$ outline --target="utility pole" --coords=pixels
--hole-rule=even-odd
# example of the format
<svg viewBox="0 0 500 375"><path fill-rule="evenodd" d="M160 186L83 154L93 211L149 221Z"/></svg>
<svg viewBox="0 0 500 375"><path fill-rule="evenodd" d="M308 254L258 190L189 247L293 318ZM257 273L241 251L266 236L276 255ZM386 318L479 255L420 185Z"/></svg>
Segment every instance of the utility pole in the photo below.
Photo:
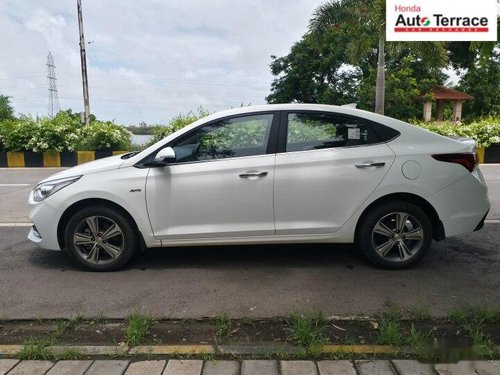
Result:
<svg viewBox="0 0 500 375"><path fill-rule="evenodd" d="M47 77L49 81L48 96L48 116L52 118L60 109L60 106L58 98L58 91L56 85L55 64L51 52L48 53L47 60Z"/></svg>
<svg viewBox="0 0 500 375"><path fill-rule="evenodd" d="M86 56L84 36L82 11L81 0L77 0L78 21L79 25L80 47L81 65L82 75L83 91L84 107L84 111L83 122L87 125L89 124L90 118L89 96L88 87L87 69L86 62Z"/></svg>

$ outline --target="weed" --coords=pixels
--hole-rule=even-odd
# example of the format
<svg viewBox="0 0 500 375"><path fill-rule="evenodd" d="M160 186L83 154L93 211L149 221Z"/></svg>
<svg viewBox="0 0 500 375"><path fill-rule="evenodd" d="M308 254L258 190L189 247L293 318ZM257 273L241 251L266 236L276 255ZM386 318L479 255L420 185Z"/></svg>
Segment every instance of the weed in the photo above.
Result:
<svg viewBox="0 0 500 375"><path fill-rule="evenodd" d="M52 343L52 339L44 337L42 338L31 338L25 341L22 348L16 357L21 360L50 360L54 358L54 356L49 347Z"/></svg>
<svg viewBox="0 0 500 375"><path fill-rule="evenodd" d="M432 317L428 307L422 305L418 305L410 309L409 314L412 319L421 321L422 320L430 320Z"/></svg>
<svg viewBox="0 0 500 375"><path fill-rule="evenodd" d="M73 322L71 321L65 320L61 320L57 322L56 330L52 335L53 339L56 340L60 339L63 334L67 332L73 327Z"/></svg>
<svg viewBox="0 0 500 375"><path fill-rule="evenodd" d="M401 329L400 316L398 311L396 307L392 306L389 311L389 312L382 314L378 329L379 341L382 344L390 345L395 346L400 346L404 344L404 337L402 334Z"/></svg>
<svg viewBox="0 0 500 375"><path fill-rule="evenodd" d="M305 347L307 351L307 353L313 356L318 356L321 352L323 346L328 343L328 339L323 335L322 330L326 324L325 316L319 311L312 314L306 315L292 314L287 322L289 326L294 339L297 343Z"/></svg>
<svg viewBox="0 0 500 375"><path fill-rule="evenodd" d="M125 339L129 345L134 346L140 345L143 341L146 334L149 330L152 322L151 318L139 312L134 312L128 317L127 321L127 325L125 329Z"/></svg>
<svg viewBox="0 0 500 375"><path fill-rule="evenodd" d="M227 336L229 332L230 326L230 321L229 314L225 311L223 311L223 312L215 316L212 320L212 321L215 326L216 333L215 334L215 341L218 342L222 342Z"/></svg>
<svg viewBox="0 0 500 375"><path fill-rule="evenodd" d="M73 322L77 324L82 323L85 319L83 315L79 313L73 318Z"/></svg>
<svg viewBox="0 0 500 375"><path fill-rule="evenodd" d="M55 355L55 359L60 360L80 360L84 358L85 356L83 353L76 349L72 348L66 348L68 349L64 349L61 353Z"/></svg>

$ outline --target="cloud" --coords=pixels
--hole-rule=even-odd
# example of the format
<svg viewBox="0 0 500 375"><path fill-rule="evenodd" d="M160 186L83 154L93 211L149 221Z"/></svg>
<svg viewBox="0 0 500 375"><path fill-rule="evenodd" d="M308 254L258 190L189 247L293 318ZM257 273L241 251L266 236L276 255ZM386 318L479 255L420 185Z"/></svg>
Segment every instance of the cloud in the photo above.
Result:
<svg viewBox="0 0 500 375"><path fill-rule="evenodd" d="M142 1L94 0L82 0L88 61L91 110L97 117L131 124L143 121L150 123L163 123L180 112L185 112L202 105L212 111L220 110L244 104L263 104L269 91L272 77L269 70L270 54L284 55L306 30L308 21L317 3L309 0L286 1L282 0L255 0L251 2L236 0L192 0L176 1L146 0ZM19 112L43 115L47 113L47 97L46 58L49 51L53 54L56 66L57 82L61 107L81 111L82 97L76 1L36 0L15 1L7 0L0 3L0 34L7 37L0 39L0 94L12 96L15 109Z"/></svg>

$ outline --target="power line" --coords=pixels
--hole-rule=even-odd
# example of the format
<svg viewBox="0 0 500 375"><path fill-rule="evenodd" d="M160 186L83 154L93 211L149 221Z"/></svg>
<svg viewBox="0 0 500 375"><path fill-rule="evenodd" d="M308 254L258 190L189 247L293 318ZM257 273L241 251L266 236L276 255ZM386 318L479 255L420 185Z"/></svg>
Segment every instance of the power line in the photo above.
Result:
<svg viewBox="0 0 500 375"><path fill-rule="evenodd" d="M57 113L60 109L60 104L58 98L58 92L56 84L55 66L53 58L51 52L49 52L47 58L47 77L49 82L48 93L48 113L49 117L53 117L55 113Z"/></svg>

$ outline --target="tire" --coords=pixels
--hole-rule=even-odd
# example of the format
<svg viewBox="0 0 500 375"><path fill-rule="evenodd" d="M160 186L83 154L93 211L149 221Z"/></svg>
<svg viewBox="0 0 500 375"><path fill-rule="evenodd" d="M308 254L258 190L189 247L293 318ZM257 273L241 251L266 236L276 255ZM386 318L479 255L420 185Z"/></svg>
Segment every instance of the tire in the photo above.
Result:
<svg viewBox="0 0 500 375"><path fill-rule="evenodd" d="M136 251L139 243L137 230L129 218L116 208L91 206L82 209L74 214L69 221L65 230L65 244L66 252L75 264L85 269L93 271L111 271L120 269L130 260Z"/></svg>
<svg viewBox="0 0 500 375"><path fill-rule="evenodd" d="M413 204L406 202L391 202L377 206L370 211L362 220L356 241L366 257L371 263L379 267L389 269L402 269L411 267L420 261L430 247L432 239L432 228L431 221L423 210Z"/></svg>

